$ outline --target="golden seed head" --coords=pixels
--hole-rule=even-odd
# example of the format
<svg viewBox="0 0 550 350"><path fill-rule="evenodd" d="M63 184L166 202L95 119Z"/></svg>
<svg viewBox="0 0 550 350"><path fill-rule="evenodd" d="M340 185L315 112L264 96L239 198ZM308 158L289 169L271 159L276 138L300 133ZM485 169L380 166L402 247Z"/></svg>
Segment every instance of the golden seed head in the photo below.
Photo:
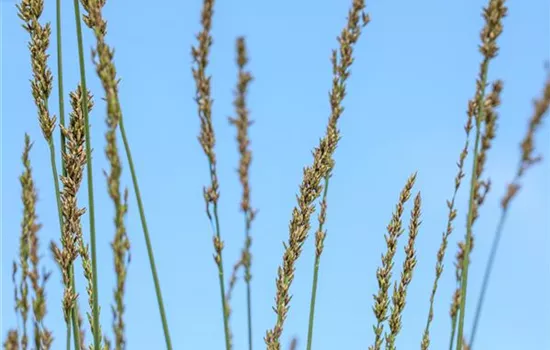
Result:
<svg viewBox="0 0 550 350"><path fill-rule="evenodd" d="M51 30L49 22L44 25L40 24L40 18L43 12L44 0L22 0L21 3L16 5L20 19L24 22L23 27L30 35L29 49L31 56L31 63L33 74L33 78L31 81L32 94L38 111L39 122L44 136L47 141L51 141L51 137L56 123L56 117L50 114L48 108L48 101L53 85L53 76L47 64L48 56L47 52L49 45Z"/></svg>

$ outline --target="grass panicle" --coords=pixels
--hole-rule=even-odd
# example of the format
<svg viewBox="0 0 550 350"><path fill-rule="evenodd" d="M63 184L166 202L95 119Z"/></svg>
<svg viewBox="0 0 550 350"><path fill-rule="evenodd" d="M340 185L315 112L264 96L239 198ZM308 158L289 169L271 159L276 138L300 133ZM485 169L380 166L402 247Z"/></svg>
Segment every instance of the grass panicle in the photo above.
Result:
<svg viewBox="0 0 550 350"><path fill-rule="evenodd" d="M44 320L47 310L45 287L51 274L42 268L39 253L39 242L38 233L41 228L36 212L37 192L35 187L32 168L30 160L30 153L32 145L29 135L25 134L24 148L21 159L24 169L19 178L21 189L21 200L23 204L23 217L21 223L21 232L19 242L19 263L13 262L12 279L14 286L15 308L16 315L21 319L20 329L9 331L6 340L3 345L5 349L19 349L24 350L30 348L49 350L53 341L53 336L51 332L46 326ZM29 319L31 319L32 330L32 337L29 337L28 330ZM19 282L16 280L20 269Z"/></svg>
<svg viewBox="0 0 550 350"><path fill-rule="evenodd" d="M289 228L289 240L284 245L283 263L278 269L276 284L275 311L277 318L274 327L266 332L265 340L268 350L277 350L281 349L280 340L290 305L290 288L294 278L295 264L301 253L310 228L310 218L314 211L314 203L319 197L322 191L321 180L329 175L334 165L333 155L339 140L339 134L337 123L343 111L342 103L346 93L346 81L350 74L349 70L353 61L353 49L360 36L363 26L368 23L369 17L364 12L365 4L364 0L354 0L348 16L347 24L338 38L340 44L339 55L335 49L332 56L333 72L333 84L330 96L331 112L325 135L313 152L313 164L305 168L303 172L303 180L300 186L300 193L297 197L297 205L293 210Z"/></svg>
<svg viewBox="0 0 550 350"><path fill-rule="evenodd" d="M124 219L127 212L127 200L128 194L127 189L122 196L120 190L120 178L122 170L116 142L116 130L117 126L116 119L112 118L108 118L108 130L106 134L107 143L106 150L107 157L110 163L111 169L107 179L108 183L108 191L115 207L115 216L114 220L116 231L113 242L111 243L114 255L114 262L116 277L116 287L114 293L115 304L112 308L114 317L113 324L113 329L115 336L115 349L120 350L124 349L126 342L124 333L125 329L125 325L123 315L125 310L124 297L128 264L130 259L130 242L125 228Z"/></svg>
<svg viewBox="0 0 550 350"><path fill-rule="evenodd" d="M82 86L78 86L76 90L70 94L72 109L68 128L61 126L66 142L66 150L63 157L67 174L60 176L63 187L61 194L63 221L63 234L61 238L61 249L53 243L51 247L56 261L62 272L62 279L64 286L64 292L63 303L66 322L73 316L78 320L78 314L76 304L77 294L73 284L74 262L81 253L80 249L83 239L81 217L85 212L85 208L79 208L77 196L83 179L84 168L87 156L85 150L85 122L81 107L83 96ZM81 344L78 321L75 325L77 344ZM91 95L88 93L88 106L92 108ZM86 262L83 257L82 264Z"/></svg>
<svg viewBox="0 0 550 350"><path fill-rule="evenodd" d="M394 262L393 262L397 249L398 240L404 231L402 220L405 205L410 198L416 179L417 174L413 173L407 180L401 192L390 222L387 228L387 233L385 237L387 248L386 253L381 257L382 265L376 270L376 276L379 288L378 292L373 296L374 300L373 310L377 323L373 328L375 336L373 344L369 349L374 350L380 350L384 340L383 334L384 324L387 319L387 315L390 303L389 291L392 281L392 273Z"/></svg>
<svg viewBox="0 0 550 350"><path fill-rule="evenodd" d="M237 131L237 137L238 149L240 156L238 172L240 181L242 188L242 197L240 207L244 215L245 227L245 242L242 250L240 259L234 266L227 293L230 294L230 291L235 284L236 277L236 273L241 265L244 269L244 279L246 283L248 335L248 349L252 350L252 313L251 280L252 279L251 268L252 259L251 250L252 238L250 233L252 223L256 215L257 211L250 206L250 198L249 171L252 158L252 153L250 149L249 132L249 128L253 123L249 118L249 112L246 104L246 100L249 84L253 79L251 73L245 70L248 60L246 44L244 37L239 37L236 43L238 74L238 80L235 95L234 106L236 110L237 118L229 118L230 123L236 127Z"/></svg>
<svg viewBox="0 0 550 350"><path fill-rule="evenodd" d="M215 152L215 135L212 122L212 107L213 101L211 95L211 77L207 75L206 71L209 61L210 48L213 41L211 34L212 20L214 9L214 0L204 0L201 15L201 31L197 36L198 44L192 47L193 66L192 71L196 87L195 100L197 104L200 121L200 133L198 139L208 160L209 165L210 185L203 189L207 215L214 230L213 242L215 251L214 259L218 269L224 328L226 350L232 349L229 321L230 308L228 304L225 288L223 258L222 254L224 243L221 237L218 212L219 188L217 173L217 164Z"/></svg>
<svg viewBox="0 0 550 350"><path fill-rule="evenodd" d="M36 207L37 197L37 192L34 183L29 155L32 145L30 141L30 137L26 134L25 139L25 148L22 159L25 170L20 177L20 181L22 188L22 199L24 207L24 216L22 224L22 236L26 241L28 252L28 258L30 265L26 274L30 282L31 288L33 293L30 306L31 305L33 317L33 330L34 347L37 349L49 350L53 341L53 336L51 332L45 325L44 319L47 312L47 303L45 289L46 282L49 280L50 273L45 270L41 271L40 244L38 234L41 226L37 221Z"/></svg>
<svg viewBox="0 0 550 350"><path fill-rule="evenodd" d="M390 332L386 334L386 350L396 350L395 344L396 338L402 327L402 314L405 307L407 294L407 286L411 283L415 267L417 262L416 257L415 244L421 222L420 220L421 214L421 196L419 192L415 198L409 226L409 239L405 249L406 258L403 264L403 268L399 285L394 284L394 289L392 297L392 303L391 314L388 322L389 324Z"/></svg>
<svg viewBox="0 0 550 350"><path fill-rule="evenodd" d="M56 121L56 117L50 114L48 107L48 102L53 86L53 76L47 62L49 55L47 51L49 47L51 32L50 22L43 25L40 22L44 7L44 0L23 0L17 6L19 17L24 21L23 28L30 34L29 50L31 54L31 63L33 75L33 80L31 80L32 93L38 112L39 123L44 137L48 142L52 142L52 135L55 128Z"/></svg>
<svg viewBox="0 0 550 350"><path fill-rule="evenodd" d="M439 281L444 269L444 260L449 238L453 231L453 223L457 215L456 202L456 198L464 177L465 177L464 168L465 161L468 155L468 151L470 142L470 136L473 126L473 122L475 110L475 100L470 100L467 112L467 120L464 129L466 136L465 142L457 163L458 171L454 180L454 191L451 199L447 201L448 214L445 232L442 235L442 240L437 253L437 260L435 270L435 278L430 297L430 303L427 321L421 343L421 350L428 350L430 343L430 328L434 315L434 303ZM456 311L451 318L454 320L456 319ZM455 298L454 300L459 300Z"/></svg>
<svg viewBox="0 0 550 350"><path fill-rule="evenodd" d="M24 350L28 348L29 339L27 330L28 326L29 310L30 306L29 301L29 285L28 281L29 273L29 253L30 247L29 243L30 235L30 230L37 230L35 222L34 208L36 201L36 195L33 193L29 193L30 185L32 186L32 177L30 183L28 183L30 174L27 167L30 167L29 154L31 146L30 139L26 134L25 141L25 147L22 158L25 168L25 172L20 176L20 180L22 187L22 199L24 206L24 214L21 226L21 231L19 249L19 260L20 280L18 289L16 289L16 305L22 320L21 333L21 348ZM18 267L14 264L14 274Z"/></svg>
<svg viewBox="0 0 550 350"><path fill-rule="evenodd" d="M543 120L547 114L550 104L550 73L545 83L541 97L534 101L534 110L533 114L529 120L527 131L520 145L521 152L521 156L516 173L512 181L508 186L504 196L501 201L501 213L497 225L483 279L480 294L478 299L471 333L469 341L469 347L473 346L478 327L482 309L496 255L502 235L503 229L511 201L516 197L521 187L521 181L526 171L534 165L542 160L541 156L534 155L535 148L534 141L535 135L537 131L542 125Z"/></svg>

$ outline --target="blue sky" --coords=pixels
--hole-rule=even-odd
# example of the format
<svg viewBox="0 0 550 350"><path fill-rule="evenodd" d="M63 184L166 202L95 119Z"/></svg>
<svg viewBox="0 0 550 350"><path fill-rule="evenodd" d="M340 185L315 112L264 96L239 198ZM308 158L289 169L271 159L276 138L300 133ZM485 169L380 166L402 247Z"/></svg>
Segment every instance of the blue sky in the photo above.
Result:
<svg viewBox="0 0 550 350"><path fill-rule="evenodd" d="M478 49L482 1L430 1L412 2L367 1L372 20L358 43L341 124L342 139L336 153L336 167L329 191L326 245L321 264L314 349L366 349L373 341L372 295L377 289L375 272L385 247L383 235L402 185L411 172L418 171L417 187L423 195L423 221L417 244L418 262L403 317L404 327L396 343L401 350L418 348L425 323L437 249L446 223L446 200L452 193L457 157L463 145L467 100L473 96L480 57ZM238 160L234 128L228 124L236 78L234 43L237 36L246 35L254 80L249 97L252 120L251 139L254 159L251 167L252 205L260 210L253 227L253 312L256 349L262 348L264 332L274 324L273 304L276 270L280 262L303 166L311 162L311 151L323 134L329 112L328 93L331 82L330 52L343 25L351 0L255 1L217 1L213 26L214 43L211 54L212 93L215 100L213 114L219 163L221 222L227 272L237 258L243 241L242 217L238 205L241 192L236 171ZM108 1L104 13L110 24L107 39L116 49L116 67L121 78L120 97L144 199L175 349L222 349L223 339L217 272L212 257L211 231L204 210L202 189L208 180L207 161L196 138L200 127L193 98L190 49L199 30L200 0L157 2ZM64 344L60 277L45 246L59 235L47 147L40 132L29 86L31 75L26 33L20 26L13 1L3 0L1 5L2 83L1 211L2 245L2 336L15 325L10 266L16 255L21 209L18 178L24 133L28 131L35 143L31 157L40 200L37 206L44 259L54 273L47 288L49 303L47 322L56 336L55 350ZM505 231L477 340L478 349L541 349L550 347L549 220L549 162L545 162L528 172L522 191L513 206ZM490 78L505 81L497 137L488 159L487 172L494 185L475 228L476 246L472 254L469 301L476 299L506 183L512 178L519 158L519 144L532 111L532 98L539 95L545 77L544 64L550 53L548 0L510 1L499 57L490 66ZM136 204L132 193L127 224L132 245L127 294L127 333L129 349L161 349L164 340ZM91 115L96 197L101 315L103 330L110 333L112 292L114 286L113 259L109 242L113 239L112 208L101 171L108 168L104 153L105 109L102 88L88 59L88 80L98 104ZM459 193L459 212L436 302L431 348L445 350L450 333L449 306L454 285L454 253L464 233L466 191ZM283 336L285 345L295 335L305 345L314 249L310 238L298 263L291 308ZM78 66L72 1L63 1L63 36L66 94L78 84ZM241 282L235 291L232 322L236 349L246 349L245 291ZM537 136L537 151L550 158L550 129L547 124ZM55 1L46 1L44 19L54 21ZM88 58L93 40L88 30L84 33ZM55 73L55 41L52 37L50 64ZM52 112L57 114L57 85L50 102ZM131 188L126 163L122 180ZM76 280L81 294L85 295L83 278ZM466 315L469 329L474 302ZM403 238L396 267L401 267ZM88 203L83 190L80 204Z"/></svg>

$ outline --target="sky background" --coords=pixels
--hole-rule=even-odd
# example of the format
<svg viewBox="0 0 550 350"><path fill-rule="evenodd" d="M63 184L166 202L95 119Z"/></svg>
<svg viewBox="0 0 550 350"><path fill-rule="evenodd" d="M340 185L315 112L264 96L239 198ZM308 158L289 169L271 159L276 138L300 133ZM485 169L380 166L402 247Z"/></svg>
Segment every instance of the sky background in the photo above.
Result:
<svg viewBox="0 0 550 350"><path fill-rule="evenodd" d="M400 349L418 349L426 319L436 257L447 218L446 200L451 196L459 152L463 148L467 101L472 97L481 56L478 51L482 1L367 1L372 20L357 45L341 125L342 139L335 154L336 166L328 197L327 237L321 264L314 339L315 350L366 349L373 341L372 295L378 290L375 273L385 248L384 235L401 188L411 172L419 171L415 191L423 192L423 221L417 242L418 260L403 316L403 329L396 343ZM238 156L234 127L228 125L237 75L234 49L236 36L246 35L253 76L248 103L255 123L250 132L253 157L250 176L252 206L260 210L252 229L254 346L262 349L264 334L274 323L275 278L304 166L312 162L311 151L323 134L329 113L328 92L331 85L330 53L345 22L351 0L288 0L270 1L238 0L216 2L210 67L221 198L220 215L227 275L243 244L243 219L239 209L241 190L237 174ZM120 98L148 218L174 349L222 349L223 332L217 270L212 258L211 230L204 209L202 189L208 182L208 164L198 142L199 122L195 106L190 49L195 42L202 1L108 1L104 13L108 21L107 41L116 48L115 62L120 79ZM43 228L40 232L42 257L54 274L47 286L49 306L46 322L56 337L53 349L63 348L64 324L60 305L62 289L60 275L46 246L59 235L48 149L40 131L30 89L31 71L26 32L21 28L13 0L1 0L1 118L2 338L15 324L10 266L17 253L22 209L18 177L22 170L20 159L25 131L35 140L31 156L39 199L37 210ZM505 230L476 343L478 349L550 349L549 164L548 160L528 172L522 190L513 205ZM488 157L487 173L494 185L475 227L476 245L471 257L467 334L498 216L500 200L517 167L520 143L532 112L532 98L539 96L545 77L544 62L550 58L549 0L510 1L498 56L490 66L489 78L504 80L497 136ZM91 114L102 328L111 337L111 307L114 284L112 242L114 211L101 170L109 168L104 154L105 110L103 91L91 63L92 33L85 27L85 43L89 86L98 104ZM131 191L127 227L133 248L126 295L128 349L162 349L164 342L148 260L128 168L124 162L123 182ZM435 304L431 349L447 349L450 331L449 306L455 284L453 264L457 241L463 238L467 194L465 185L458 197L459 210ZM305 348L314 248L313 235L306 243L291 290L293 297L282 340L285 346L296 335L301 350ZM76 88L79 75L72 1L62 1L63 54L65 95ZM234 295L232 323L235 349L246 349L245 287L239 282ZM550 159L550 129L547 124L536 137L537 151ZM406 237L402 236L393 276L399 276ZM55 1L46 1L44 20L55 22ZM56 40L52 37L49 64L56 73ZM56 74L50 105L52 113L58 114ZM77 278L78 289L85 299L85 280ZM83 218L85 237L89 240L87 215ZM81 206L88 205L84 189L80 197ZM465 167L469 179L471 159Z"/></svg>

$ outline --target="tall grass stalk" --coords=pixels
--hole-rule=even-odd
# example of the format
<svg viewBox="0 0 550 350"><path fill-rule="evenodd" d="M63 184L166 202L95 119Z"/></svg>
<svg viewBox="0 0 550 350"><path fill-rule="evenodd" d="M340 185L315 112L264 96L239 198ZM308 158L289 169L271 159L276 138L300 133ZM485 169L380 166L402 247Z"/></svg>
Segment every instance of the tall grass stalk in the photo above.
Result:
<svg viewBox="0 0 550 350"><path fill-rule="evenodd" d="M315 251L316 249L313 273L312 290L311 294L307 341L306 349L311 350L312 348L313 335L315 312L315 308L318 284L318 280L320 259L324 246L324 241L326 236L326 232L323 227L326 219L327 201L328 188L330 177L329 173L324 180L324 188L320 206L322 207L318 219L318 226L315 239Z"/></svg>
<svg viewBox="0 0 550 350"><path fill-rule="evenodd" d="M277 315L277 320L275 326L267 332L265 339L268 350L280 350L280 339L287 314L289 309L290 299L289 289L294 278L294 266L300 255L310 227L310 218L314 210L313 202L321 195L321 180L328 177L334 165L333 154L337 146L339 135L337 127L337 122L343 111L342 102L345 95L346 81L349 76L349 69L353 60L353 47L359 38L361 31L360 20L365 26L370 18L364 13L365 3L361 0L355 0L349 13L347 26L343 30L339 38L340 45L340 56L335 49L332 56L333 72L333 87L330 95L331 109L331 114L327 128L326 134L320 141L319 147L315 149L313 165L304 169L304 175L298 198L298 205L294 208L290 226L289 240L285 247L285 252L283 256L283 264L278 270L276 302L275 310Z"/></svg>
<svg viewBox="0 0 550 350"><path fill-rule="evenodd" d="M536 132L542 124L544 118L547 114L550 104L550 74L544 85L542 96L534 102L535 109L533 115L530 120L526 134L520 145L521 147L521 156L516 173L513 180L508 186L507 190L501 202L501 213L497 224L495 233L491 247L490 253L483 277L481 289L478 299L472 328L469 340L469 346L473 348L474 341L476 336L483 306L491 275L506 219L508 214L511 201L516 197L521 187L520 183L526 171L535 164L541 161L542 157L533 155L535 149L534 142L534 137Z"/></svg>
<svg viewBox="0 0 550 350"><path fill-rule="evenodd" d="M93 328L93 345L95 350L101 350L101 337L99 319L100 310L99 305L97 262L96 234L95 225L95 211L93 181L93 168L92 155L91 138L89 121L88 98L82 98L82 111L84 118L85 125L86 151L86 158L88 198L88 202L90 235L91 255L92 273L93 295L94 295L92 312ZM88 91L87 87L86 78L83 43L82 31L80 15L80 7L79 0L74 0L74 12L77 36L80 77L80 84L83 91Z"/></svg>
<svg viewBox="0 0 550 350"><path fill-rule="evenodd" d="M124 124L124 119L122 113L118 117L118 124L128 162L137 203L143 232L146 244L147 251L157 299L157 302L161 319L166 345L168 350L172 350L172 345L161 289L154 256L154 252L150 236L144 208L134 163L129 143ZM85 9L89 15L84 16L84 20L88 27L94 31L96 30L98 24L90 20L90 6L97 6L101 10L105 3L103 0L97 0L95 2L88 0L83 0L82 2Z"/></svg>
<svg viewBox="0 0 550 350"><path fill-rule="evenodd" d="M145 214L144 207L138 182L135 168L129 144L124 125L124 120L121 113L119 123L119 127L131 175L135 196L137 201L140 218L145 240L151 271L153 278L155 291L165 339L167 350L172 350L172 345L165 308L155 261L154 253Z"/></svg>
<svg viewBox="0 0 550 350"><path fill-rule="evenodd" d="M221 237L218 211L219 185L217 175L215 148L215 135L212 122L212 99L210 90L211 80L206 74L212 40L211 34L214 0L204 0L201 15L201 22L202 28L200 32L197 36L198 41L198 45L192 47L192 55L194 63L192 70L193 75L196 85L196 92L195 99L197 104L201 127L200 130L199 141L208 160L210 177L210 185L204 189L204 197L206 205L206 213L214 230L213 242L215 251L214 259L218 269L219 284L221 297L225 342L226 350L231 349L231 333L229 325L229 315L230 311L226 297L224 275L224 270L222 254L224 243ZM212 206L213 213L210 211Z"/></svg>
<svg viewBox="0 0 550 350"><path fill-rule="evenodd" d="M430 297L430 303L427 320L421 344L421 350L428 350L430 343L430 328L434 315L434 306L435 298L438 287L439 280L443 272L444 264L443 264L449 238L453 231L453 223L457 215L457 210L455 206L456 198L464 177L465 177L464 168L464 164L468 154L471 130L473 126L473 120L475 112L475 101L471 100L468 107L467 120L464 129L466 136L465 142L457 163L458 171L454 180L454 191L450 200L447 200L448 215L445 232L442 235L442 240L437 255L437 259L435 271L435 278ZM454 332L456 327L456 311L452 318L452 332ZM451 350L454 343L454 334L452 334L450 343Z"/></svg>
<svg viewBox="0 0 550 350"><path fill-rule="evenodd" d="M235 95L234 106L236 110L237 118L229 118L229 122L237 127L237 140L240 156L238 172L243 191L240 206L244 216L245 234L245 241L240 260L235 265L228 289L228 295L235 282L237 270L242 266L244 269L244 279L246 283L246 292L248 335L248 349L252 350L252 324L251 271L251 250L252 238L250 233L251 229L251 225L256 215L257 211L251 207L250 202L249 170L252 159L252 154L249 148L250 140L249 142L248 129L254 123L249 118L249 113L246 103L246 96L248 91L248 87L253 78L249 71L245 70L248 60L246 45L244 37L239 37L236 42L238 73L238 80ZM229 302L230 298L226 298Z"/></svg>
<svg viewBox="0 0 550 350"><path fill-rule="evenodd" d="M474 145L472 170L470 188L464 255L460 274L461 280L460 287L461 289L457 336L457 350L462 350L464 338L464 325L467 294L468 276L472 238L472 229L474 222L478 215L478 208L482 203L489 188L489 183L480 181L487 151L490 146L490 141L494 135L496 116L491 109L499 105L500 82L494 85L492 94L486 101L485 94L487 83L489 63L498 53L497 39L502 32L502 20L506 15L507 10L504 0L490 0L488 6L484 10L484 16L486 23L481 33L482 43L480 47L480 51L484 57L481 67L479 79L477 83L476 104L477 111L476 116L476 136ZM485 125L485 134L482 141L481 132L481 125ZM485 194L480 193L484 188Z"/></svg>
<svg viewBox="0 0 550 350"><path fill-rule="evenodd" d="M346 93L346 83L350 74L349 70L353 62L353 49L360 36L362 29L369 21L368 15L364 13L365 4L364 0L354 0L348 14L348 22L338 38L340 45L338 54L337 50L333 50L332 57L333 77L330 97L331 111L325 135L320 141L318 146L313 153L313 164L304 169L302 182L296 205L293 210L289 228L289 235L288 242L284 244L283 263L278 269L276 284L275 311L277 316L275 325L266 332L265 340L268 350L277 350L281 348L280 339L290 305L290 288L294 278L295 265L300 256L310 228L310 219L315 209L314 202L320 197L322 189L321 181L329 175L334 165L333 155L338 144L339 138L338 121L343 111L342 103Z"/></svg>
<svg viewBox="0 0 550 350"><path fill-rule="evenodd" d="M61 17L61 0L56 0L56 32L57 62L58 84L58 92L59 112L60 126L65 127L64 89L63 78L62 36ZM74 348L79 349L79 342L78 313L78 305L76 302L71 316L72 320L72 327L74 335ZM60 129L61 151L63 155L66 149L65 138L64 134ZM71 285L73 290L76 290L76 286L74 272L74 265L71 272ZM66 177L66 171L64 159L65 158L61 157L62 171L62 175ZM67 350L69 350L70 345L70 330L67 336Z"/></svg>

